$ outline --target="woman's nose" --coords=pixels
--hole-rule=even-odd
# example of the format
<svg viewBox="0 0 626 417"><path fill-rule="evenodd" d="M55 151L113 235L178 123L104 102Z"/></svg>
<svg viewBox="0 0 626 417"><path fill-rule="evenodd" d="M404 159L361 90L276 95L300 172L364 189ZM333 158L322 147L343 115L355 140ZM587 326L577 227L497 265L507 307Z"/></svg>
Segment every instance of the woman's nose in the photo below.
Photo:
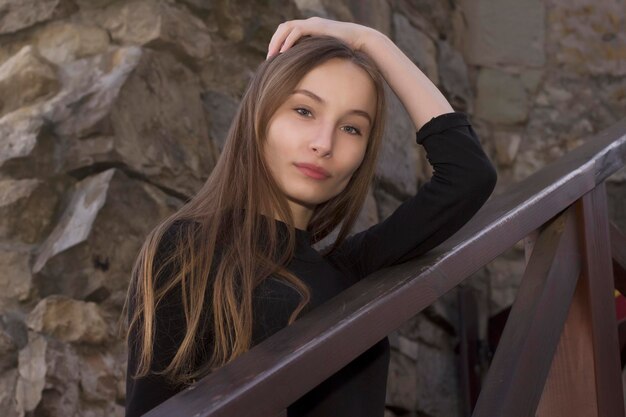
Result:
<svg viewBox="0 0 626 417"><path fill-rule="evenodd" d="M326 156L326 155L331 153L333 145L334 140L333 136L334 134L333 130L329 128L326 128L319 132L319 133L311 143L311 148L322 156Z"/></svg>

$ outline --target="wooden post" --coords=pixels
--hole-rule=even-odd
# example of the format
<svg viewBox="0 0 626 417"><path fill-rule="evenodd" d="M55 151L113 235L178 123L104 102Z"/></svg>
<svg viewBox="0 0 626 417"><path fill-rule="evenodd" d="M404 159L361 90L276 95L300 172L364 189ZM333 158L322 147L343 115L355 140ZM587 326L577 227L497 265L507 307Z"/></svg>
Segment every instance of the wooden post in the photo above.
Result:
<svg viewBox="0 0 626 417"><path fill-rule="evenodd" d="M593 358L592 327L588 302L589 295L585 281L580 275L564 327L559 341L536 413L536 417L598 417Z"/></svg>
<svg viewBox="0 0 626 417"><path fill-rule="evenodd" d="M605 182L601 182L596 188L584 195L577 203L580 222L579 226L582 233L583 268L582 277L588 289L589 311L593 328L592 337L594 350L595 380L598 403L598 414L603 417L624 417L625 413L621 374L620 357L615 310L614 288L606 190Z"/></svg>
<svg viewBox="0 0 626 417"><path fill-rule="evenodd" d="M581 269L581 259L577 235L575 209L570 206L546 223L540 232L502 334L485 380L473 414L474 417L493 417L497 416L526 417L535 415L552 363L576 288Z"/></svg>
<svg viewBox="0 0 626 417"><path fill-rule="evenodd" d="M461 416L471 416L474 407L480 391L480 376L477 371L478 361L478 315L475 297L471 289L468 285L462 284L458 286L459 334L459 365Z"/></svg>
<svg viewBox="0 0 626 417"><path fill-rule="evenodd" d="M601 183L575 203L580 246L583 264L568 316L551 367L537 411L536 416L543 417L577 416L586 417L624 417L624 408L619 351L613 292L613 279L605 185Z"/></svg>

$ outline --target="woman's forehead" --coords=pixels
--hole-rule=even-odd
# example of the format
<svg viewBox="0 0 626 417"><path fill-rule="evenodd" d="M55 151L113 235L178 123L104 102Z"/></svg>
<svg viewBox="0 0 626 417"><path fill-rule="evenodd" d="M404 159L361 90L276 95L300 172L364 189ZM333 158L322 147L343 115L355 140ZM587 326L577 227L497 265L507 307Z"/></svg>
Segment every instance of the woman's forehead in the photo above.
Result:
<svg viewBox="0 0 626 417"><path fill-rule="evenodd" d="M307 73L296 87L290 94L290 97L307 97L323 106L336 106L351 110L361 110L373 116L376 100L376 90L374 82L365 70L346 60L342 63L332 62L324 63Z"/></svg>

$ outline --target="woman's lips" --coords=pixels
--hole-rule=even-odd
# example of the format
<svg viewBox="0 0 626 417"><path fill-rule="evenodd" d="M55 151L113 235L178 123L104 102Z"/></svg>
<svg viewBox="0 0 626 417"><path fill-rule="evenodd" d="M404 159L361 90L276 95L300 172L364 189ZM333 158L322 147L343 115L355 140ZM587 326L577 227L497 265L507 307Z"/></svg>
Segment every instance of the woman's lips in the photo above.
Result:
<svg viewBox="0 0 626 417"><path fill-rule="evenodd" d="M328 178L328 176L316 170L310 169L305 166L300 165L296 165L297 168L303 173L309 177L320 180Z"/></svg>

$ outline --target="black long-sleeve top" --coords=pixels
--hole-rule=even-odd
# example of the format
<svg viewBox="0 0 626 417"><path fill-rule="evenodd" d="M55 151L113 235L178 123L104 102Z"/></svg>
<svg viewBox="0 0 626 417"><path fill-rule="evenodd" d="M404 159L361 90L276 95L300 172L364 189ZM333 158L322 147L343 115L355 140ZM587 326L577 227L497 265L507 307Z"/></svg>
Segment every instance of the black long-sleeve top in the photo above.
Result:
<svg viewBox="0 0 626 417"><path fill-rule="evenodd" d="M416 132L416 142L425 148L427 159L433 167L433 174L430 180L421 186L416 194L405 201L385 220L361 232L349 236L337 250L325 257L311 246L311 232L296 228L297 245L294 257L287 267L311 288L311 299L302 315L315 308L368 275L382 268L401 263L423 254L446 240L470 220L491 195L497 179L496 171L483 149L466 113L452 112L434 117ZM287 408L287 417L322 417L335 416L382 417L384 413L387 377L390 357L389 339L385 337L334 374L318 385ZM287 325L288 318L300 301L299 293L279 280L269 277L255 289L253 301L254 320L252 342L253 346ZM129 377L135 371L138 360L135 349L129 345L126 387L126 417L140 416L183 389L169 385L162 376L151 375L135 380ZM184 335L185 323L180 293L172 292L166 296L161 307L156 312L155 355L151 369L163 369L171 360ZM175 234L175 230L169 230L159 247L164 249ZM279 231L287 232L287 225L275 219Z"/></svg>

